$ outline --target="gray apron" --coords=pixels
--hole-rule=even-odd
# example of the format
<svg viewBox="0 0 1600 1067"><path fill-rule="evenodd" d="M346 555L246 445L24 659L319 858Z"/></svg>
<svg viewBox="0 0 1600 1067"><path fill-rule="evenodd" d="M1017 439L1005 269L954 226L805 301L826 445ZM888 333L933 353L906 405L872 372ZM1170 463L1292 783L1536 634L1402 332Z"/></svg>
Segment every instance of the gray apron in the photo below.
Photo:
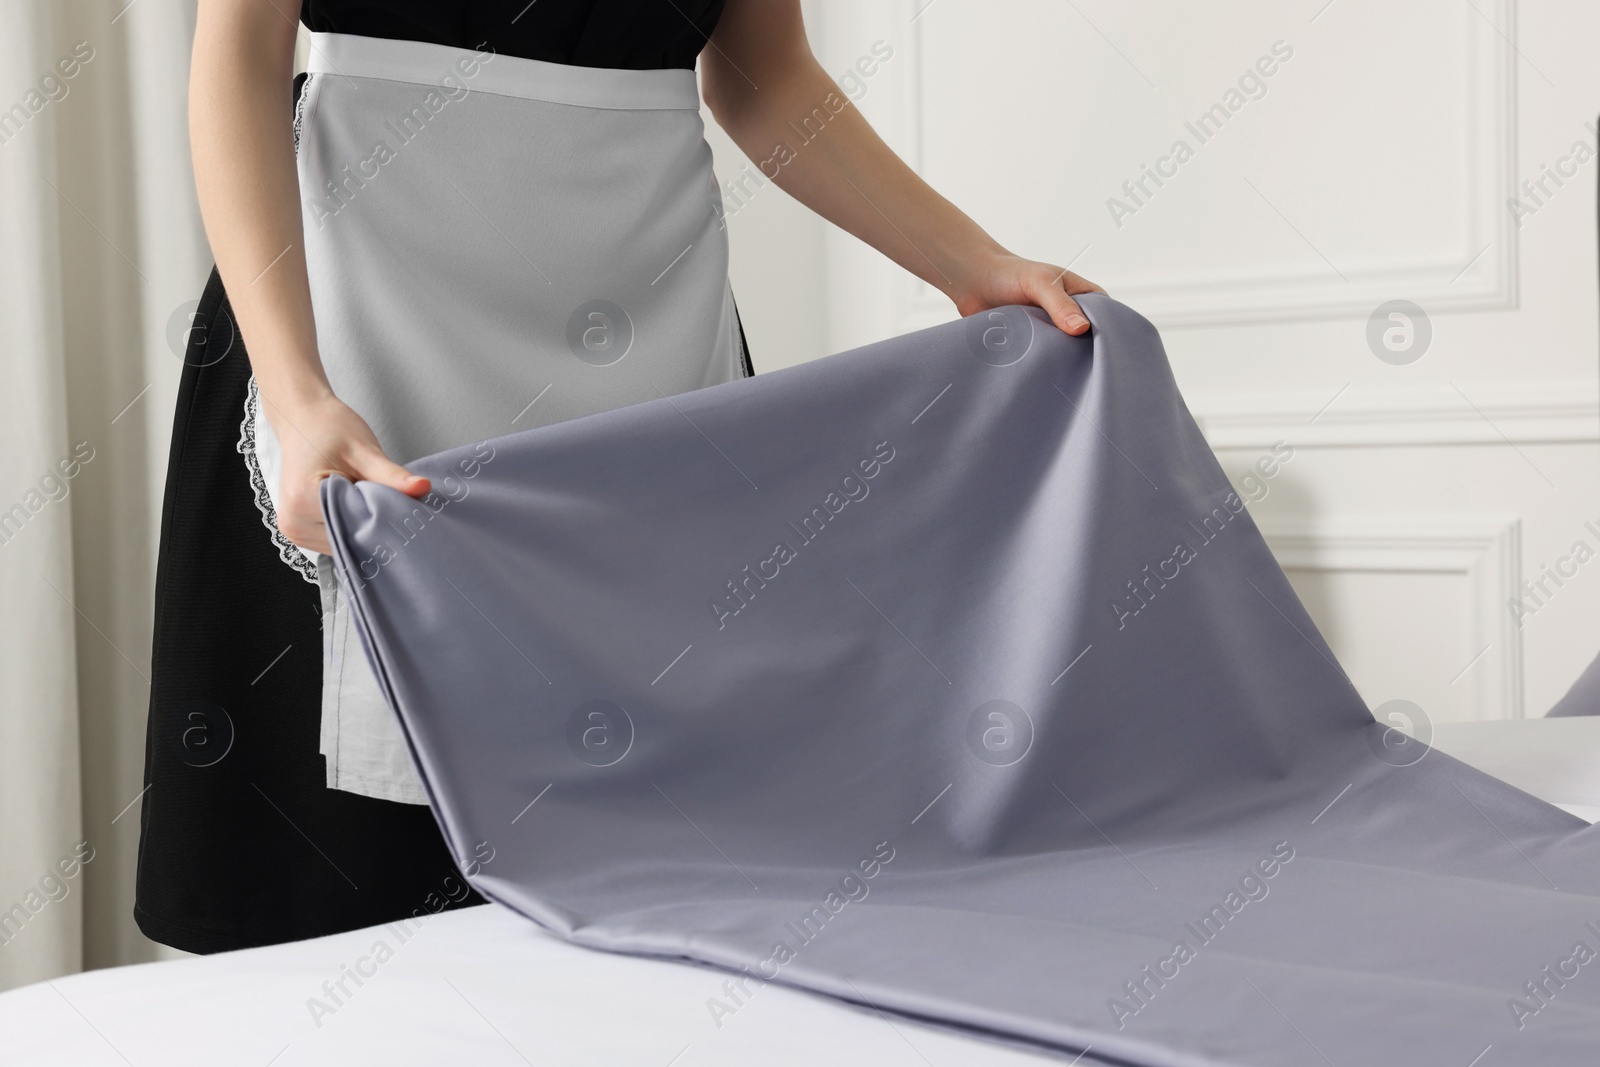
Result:
<svg viewBox="0 0 1600 1067"><path fill-rule="evenodd" d="M639 71L567 66L428 43L315 32L295 129L306 253L320 355L335 393L368 421L389 457L402 464L450 447L742 377L741 343L727 276L727 246L694 72L682 69ZM275 530L280 449L252 379L240 440L262 516L285 561L320 586L323 607L324 671L321 744L331 787L397 801L425 803L406 749L357 643L333 568L302 553ZM436 483L434 506L451 491Z"/></svg>

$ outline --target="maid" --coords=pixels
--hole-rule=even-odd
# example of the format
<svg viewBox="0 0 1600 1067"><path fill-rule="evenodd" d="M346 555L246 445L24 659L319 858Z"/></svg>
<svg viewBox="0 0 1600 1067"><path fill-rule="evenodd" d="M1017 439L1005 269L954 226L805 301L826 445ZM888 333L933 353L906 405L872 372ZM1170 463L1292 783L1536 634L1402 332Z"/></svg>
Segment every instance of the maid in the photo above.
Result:
<svg viewBox="0 0 1600 1067"><path fill-rule="evenodd" d="M177 405L162 520L136 918L151 939L202 953L322 935L478 902L446 850L397 729L366 663L330 562L317 485L331 471L382 483L418 499L414 519L393 534L398 553L494 458L486 442L442 485L409 474L405 462L452 447L752 374L729 282L720 196L700 118L696 57L710 111L751 159L784 159L773 180L797 199L946 293L962 315L1012 303L1037 304L1071 334L1089 329L1071 295L1099 289L1067 270L1010 254L892 154L810 54L797 0L305 0L299 18L312 33L308 71L290 87L296 26L282 6L262 0L200 0L191 81L191 136L200 207L217 264L194 315ZM793 148L790 122L826 113L826 132ZM493 865L493 843L472 843L469 863ZM364 580L381 580L382 559L362 563Z"/></svg>

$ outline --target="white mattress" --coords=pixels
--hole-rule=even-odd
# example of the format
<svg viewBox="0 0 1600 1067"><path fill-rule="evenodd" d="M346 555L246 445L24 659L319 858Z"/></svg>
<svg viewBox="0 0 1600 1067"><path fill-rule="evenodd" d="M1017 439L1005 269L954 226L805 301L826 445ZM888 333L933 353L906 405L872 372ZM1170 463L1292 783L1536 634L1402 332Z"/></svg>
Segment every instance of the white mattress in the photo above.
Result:
<svg viewBox="0 0 1600 1067"><path fill-rule="evenodd" d="M1070 1061L1071 1057L1047 1057L769 984L738 1001L723 988L730 976L710 969L595 952L559 941L507 909L490 905L428 918L406 942L385 926L273 947L81 974L0 994L0 1045L6 1067L231 1065L285 1067L327 1064L636 1064L654 1067L767 1064L870 1064L874 1067L978 1067ZM1435 747L1592 821L1600 819L1600 717L1439 725ZM372 976L345 980L346 994L323 989L359 965ZM373 950L381 940L393 957L376 963ZM720 1027L713 1017L713 997L724 1006ZM326 1007L315 1018L313 997Z"/></svg>

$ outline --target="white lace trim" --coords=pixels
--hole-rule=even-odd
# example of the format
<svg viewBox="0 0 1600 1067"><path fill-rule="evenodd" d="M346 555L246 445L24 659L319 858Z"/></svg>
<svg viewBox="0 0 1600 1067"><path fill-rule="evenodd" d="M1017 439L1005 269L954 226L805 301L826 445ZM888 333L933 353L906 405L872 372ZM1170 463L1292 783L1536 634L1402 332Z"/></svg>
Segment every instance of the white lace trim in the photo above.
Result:
<svg viewBox="0 0 1600 1067"><path fill-rule="evenodd" d="M275 507L268 490L257 453L256 417L259 388L253 374L248 382L244 419L236 449L243 455L249 475L254 501L282 561L299 572L303 579L315 585L318 581L317 568L315 562L280 532L277 525Z"/></svg>
<svg viewBox="0 0 1600 1067"><path fill-rule="evenodd" d="M292 130L294 149L298 154L305 105L311 89L311 82L314 76L308 73L296 101Z"/></svg>

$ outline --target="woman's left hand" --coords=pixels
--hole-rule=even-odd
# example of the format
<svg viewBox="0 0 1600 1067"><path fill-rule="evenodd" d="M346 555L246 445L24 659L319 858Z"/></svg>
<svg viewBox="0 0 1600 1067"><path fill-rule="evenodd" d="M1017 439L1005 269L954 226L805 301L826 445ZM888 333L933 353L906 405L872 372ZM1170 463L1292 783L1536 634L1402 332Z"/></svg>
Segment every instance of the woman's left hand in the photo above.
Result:
<svg viewBox="0 0 1600 1067"><path fill-rule="evenodd" d="M960 288L954 288L950 294L960 314L964 316L996 307L1016 304L1038 306L1048 314L1056 326L1069 334L1078 335L1087 331L1091 325L1072 296L1090 292L1105 293L1103 288L1064 268L1007 254L1001 253L978 265Z"/></svg>

